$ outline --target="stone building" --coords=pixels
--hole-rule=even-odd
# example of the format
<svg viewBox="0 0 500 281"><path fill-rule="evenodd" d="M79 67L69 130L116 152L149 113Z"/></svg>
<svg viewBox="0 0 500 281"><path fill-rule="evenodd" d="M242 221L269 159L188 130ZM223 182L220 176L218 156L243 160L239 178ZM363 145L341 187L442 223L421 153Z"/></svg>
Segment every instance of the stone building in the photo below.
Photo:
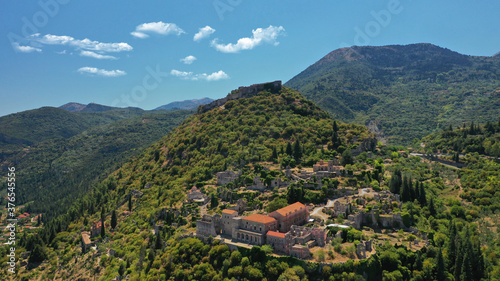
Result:
<svg viewBox="0 0 500 281"><path fill-rule="evenodd" d="M370 240L366 241L361 241L356 247L356 253L358 257L358 258L363 259L367 258L366 253L367 251L370 252L372 251L372 241Z"/></svg>
<svg viewBox="0 0 500 281"><path fill-rule="evenodd" d="M193 186L187 193L188 201L205 203L208 202L208 196L207 196L200 191L196 186Z"/></svg>
<svg viewBox="0 0 500 281"><path fill-rule="evenodd" d="M87 231L83 231L81 234L82 242L82 248L83 252L87 252L90 248L92 244L90 238L89 233Z"/></svg>
<svg viewBox="0 0 500 281"><path fill-rule="evenodd" d="M95 237L100 235L101 233L102 221L100 220L96 222L94 222L92 223L91 230L91 237ZM106 225L103 226L106 227Z"/></svg>
<svg viewBox="0 0 500 281"><path fill-rule="evenodd" d="M291 235L289 234L273 231L268 231L266 235L266 244L271 245L273 248L275 252L281 253L288 254L290 249L289 247L290 245Z"/></svg>
<svg viewBox="0 0 500 281"><path fill-rule="evenodd" d="M302 225L306 223L309 217L309 212L306 206L299 202L293 204L283 208L277 210L269 214L269 216L275 218L278 222L278 227L277 229L281 232L285 233L289 231L292 225Z"/></svg>
<svg viewBox="0 0 500 281"><path fill-rule="evenodd" d="M382 214L377 217L375 214L374 210L372 209L369 214L361 210L355 214L348 215L348 219L350 223L354 228L359 230L364 225L372 227L393 228L406 228L403 222L401 214L402 213Z"/></svg>
<svg viewBox="0 0 500 281"><path fill-rule="evenodd" d="M310 247L317 245L321 247L326 246L327 233L325 229L319 228L310 228L301 226L293 225L290 230L290 234L294 240L295 244L309 244Z"/></svg>
<svg viewBox="0 0 500 281"><path fill-rule="evenodd" d="M340 214L344 214L349 207L349 203L343 203L338 200L334 202L333 208L334 214L338 216Z"/></svg>
<svg viewBox="0 0 500 281"><path fill-rule="evenodd" d="M216 174L217 180L217 185L225 185L231 182L233 182L241 175L241 171L236 172L232 171L221 171L223 172L219 172Z"/></svg>
<svg viewBox="0 0 500 281"><path fill-rule="evenodd" d="M238 229L233 229L232 238L236 240L245 242L249 244L261 245L265 244L266 240L265 234L269 231L275 231L278 225L278 221L272 217L260 214L253 214L246 217L241 218Z"/></svg>
<svg viewBox="0 0 500 281"><path fill-rule="evenodd" d="M336 165L335 166L335 161L331 160L325 162L322 160L321 159L318 163L313 165L313 172L323 172L336 173L336 175L339 175L342 169L343 171L344 169L342 166Z"/></svg>
<svg viewBox="0 0 500 281"><path fill-rule="evenodd" d="M289 254L290 256L302 259L305 259L310 257L310 251L308 247L300 245L294 245L290 250Z"/></svg>
<svg viewBox="0 0 500 281"><path fill-rule="evenodd" d="M239 227L239 220L234 220L234 218L238 217L238 213L236 210L224 209L222 212L222 216L221 220L222 226L222 234L232 236L233 229Z"/></svg>
<svg viewBox="0 0 500 281"><path fill-rule="evenodd" d="M217 214L212 216L210 215L204 215L202 219L197 221L196 232L197 237L207 238L210 236L214 237L220 234L221 232L221 216Z"/></svg>

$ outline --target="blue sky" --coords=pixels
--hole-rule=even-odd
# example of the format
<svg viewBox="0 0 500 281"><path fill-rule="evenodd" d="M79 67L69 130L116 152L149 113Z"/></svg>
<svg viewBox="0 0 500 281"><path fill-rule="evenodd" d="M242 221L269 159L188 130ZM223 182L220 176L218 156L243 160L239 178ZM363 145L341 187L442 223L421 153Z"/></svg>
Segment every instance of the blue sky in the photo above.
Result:
<svg viewBox="0 0 500 281"><path fill-rule="evenodd" d="M59 106L68 102L88 103L92 102L123 107L132 105L148 110L173 101L206 97L220 98L239 86L277 80L287 81L331 51L341 47L356 45L387 45L392 44L431 43L468 55L490 56L500 51L500 1L463 1L395 0L311 1L295 0L285 1L235 0L133 1L127 0L89 1L61 0L22 1L5 0L0 11L0 116L44 106Z"/></svg>

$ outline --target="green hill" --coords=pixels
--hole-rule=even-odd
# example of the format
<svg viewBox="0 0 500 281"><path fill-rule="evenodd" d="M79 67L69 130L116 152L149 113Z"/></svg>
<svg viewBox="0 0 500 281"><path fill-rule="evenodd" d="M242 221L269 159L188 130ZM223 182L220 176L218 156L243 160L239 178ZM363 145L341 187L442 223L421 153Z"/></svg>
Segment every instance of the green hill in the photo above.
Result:
<svg viewBox="0 0 500 281"><path fill-rule="evenodd" d="M119 109L96 113L75 113L55 108L41 108L0 118L3 136L3 141L0 145L0 170L6 173L9 166L14 166L17 171L17 181L23 191L18 193L17 204L27 204L26 212L43 213L47 221L57 215L66 211L73 201L131 157L139 154L147 147L165 135L173 128L182 122L192 111L149 112L141 110Z"/></svg>
<svg viewBox="0 0 500 281"><path fill-rule="evenodd" d="M330 53L290 80L284 85L298 90L333 116L341 121L366 125L373 131L378 132L378 138L384 138L393 144L409 144L413 139L418 139L450 124L455 126L464 122L482 123L496 121L500 107L500 57L479 57L463 55L450 50L429 44L412 44L375 47L354 47L338 49Z"/></svg>
<svg viewBox="0 0 500 281"><path fill-rule="evenodd" d="M185 198L188 188L194 184L213 180L216 172L226 169L248 169L249 165L254 165L263 161L279 161L288 165L305 165L337 155L337 151L319 148L332 143L332 137L336 135L335 141L340 150L348 150L361 151L374 148L374 136L363 126L343 124L337 124L329 118L328 114L293 90L284 87L278 91L267 91L255 92L227 102L203 113L190 116L178 127L138 156L131 159L101 183L95 184L93 188L74 202L68 212L45 225L40 235L50 253L58 255L59 250L52 246L67 244L53 235L62 231L57 237L79 235L81 229L88 229L103 206L106 213L120 207L127 199L133 190L139 190L145 194L141 198L132 198L133 219L121 223L120 245L129 253L134 264L139 261L131 256L140 258L142 242L136 243L141 236L148 237L150 219L156 218L166 206L178 206ZM287 145L292 144L300 149L300 158L293 157L285 152ZM109 271L98 273L106 276L114 272L114 268L109 266ZM273 150L277 151L277 158L272 160ZM179 225L186 225L185 219L180 219ZM81 140L75 140L75 144L82 143ZM153 274L153 278L160 278L159 275ZM139 271L133 277L138 278ZM336 125L337 134L333 133ZM65 169L73 168L62 165Z"/></svg>

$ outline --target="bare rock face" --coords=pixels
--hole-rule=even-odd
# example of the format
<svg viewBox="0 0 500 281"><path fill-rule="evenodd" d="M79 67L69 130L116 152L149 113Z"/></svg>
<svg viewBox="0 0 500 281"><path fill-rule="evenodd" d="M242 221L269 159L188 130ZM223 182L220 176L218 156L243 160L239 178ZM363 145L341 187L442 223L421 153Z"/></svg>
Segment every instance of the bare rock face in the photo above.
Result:
<svg viewBox="0 0 500 281"><path fill-rule="evenodd" d="M222 106L229 100L234 100L240 98L250 97L255 95L259 92L264 91L268 91L272 93L277 93L281 90L282 86L282 81L275 81L273 82L264 83L260 84L256 84L246 87L240 87L236 90L233 90L229 95L224 98L216 100L208 104L204 105L198 107L198 114L206 112L214 108Z"/></svg>

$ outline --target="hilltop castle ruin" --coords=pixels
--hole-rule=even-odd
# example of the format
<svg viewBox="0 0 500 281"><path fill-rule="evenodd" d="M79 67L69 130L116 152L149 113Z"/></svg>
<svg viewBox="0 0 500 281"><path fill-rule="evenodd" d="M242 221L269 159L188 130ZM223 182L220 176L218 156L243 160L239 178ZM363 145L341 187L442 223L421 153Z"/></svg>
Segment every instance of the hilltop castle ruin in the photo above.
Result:
<svg viewBox="0 0 500 281"><path fill-rule="evenodd" d="M264 83L258 84L254 84L250 86L246 87L240 87L236 90L234 90L224 98L216 100L208 104L204 105L200 105L198 108L198 114L206 112L214 108L222 106L228 101L233 100L240 98L251 97L262 91L268 91L272 93L277 93L281 90L282 86L282 81L275 81L273 82Z"/></svg>

